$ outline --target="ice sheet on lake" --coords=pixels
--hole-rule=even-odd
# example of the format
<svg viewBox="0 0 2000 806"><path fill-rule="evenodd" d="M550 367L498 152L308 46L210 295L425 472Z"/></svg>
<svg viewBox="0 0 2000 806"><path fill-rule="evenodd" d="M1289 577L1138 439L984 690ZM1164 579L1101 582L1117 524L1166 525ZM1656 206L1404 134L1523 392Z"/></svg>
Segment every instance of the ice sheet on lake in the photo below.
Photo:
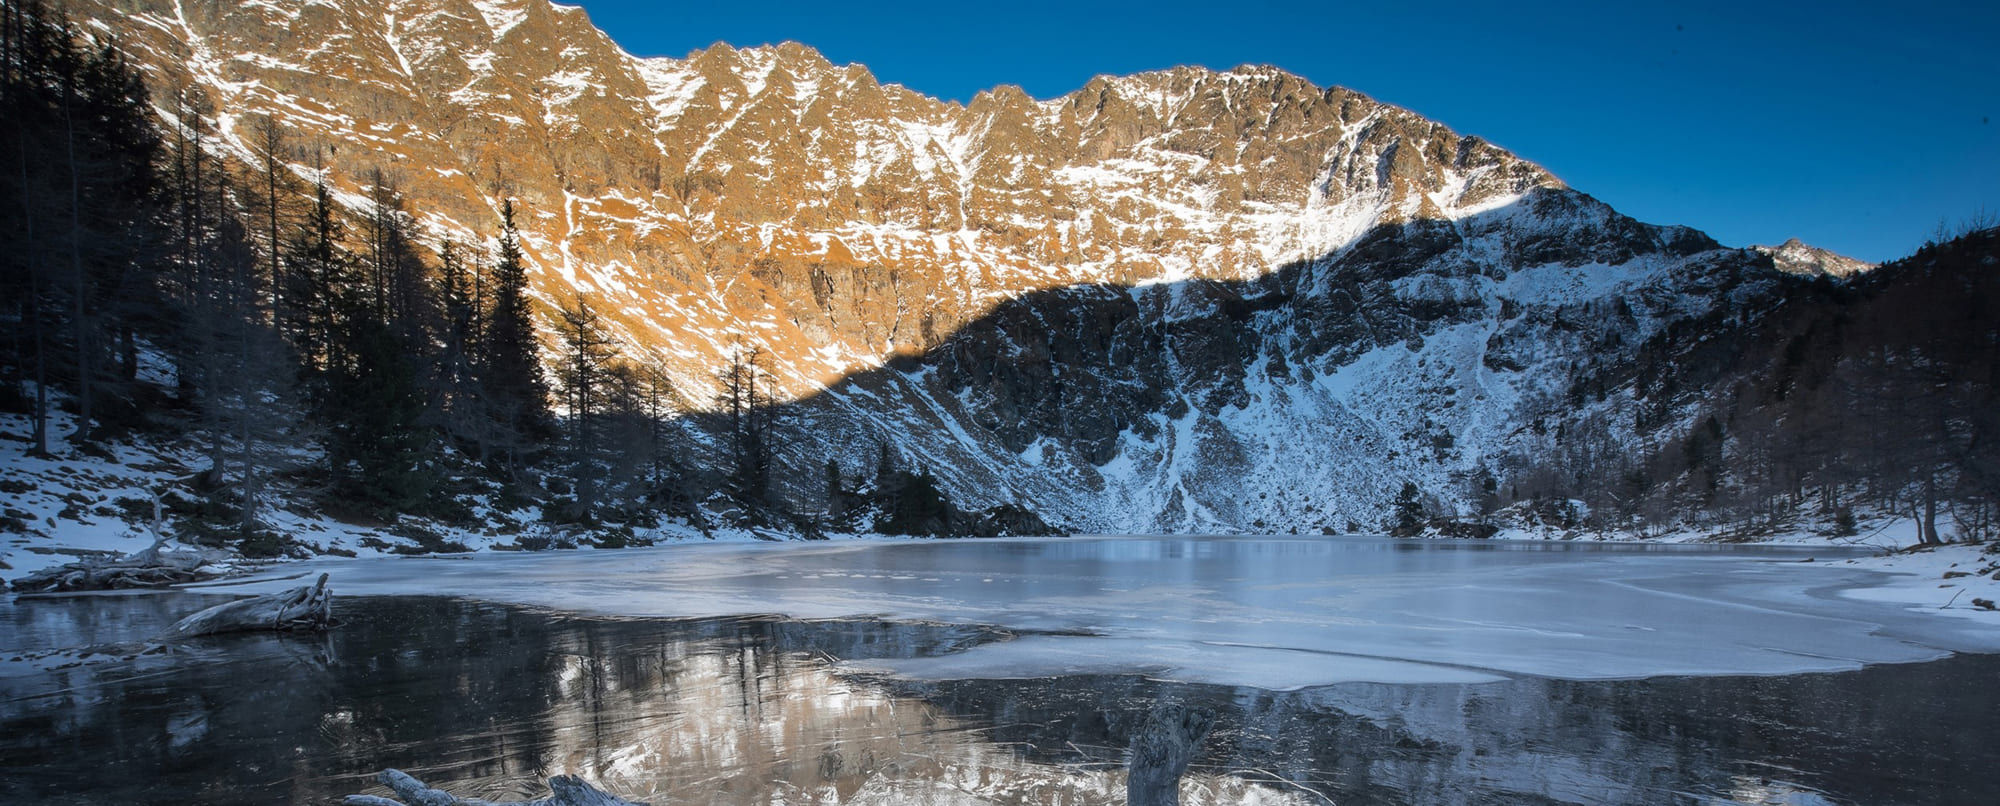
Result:
<svg viewBox="0 0 2000 806"><path fill-rule="evenodd" d="M1803 566L1801 549L1378 540L1335 538L1204 538L1164 537L688 546L613 551L478 555L471 558L320 561L285 567L265 580L226 589L250 593L285 587L292 576L329 571L337 594L442 594L612 615L706 617L767 614L812 619L864 616L996 625L1022 636L941 658L869 663L867 669L922 678L992 678L1137 671L1171 679L1285 689L1341 682L1478 682L1512 674L1584 679L1685 675L1804 673L1937 658L1951 651L2000 651L2000 632L1836 595L1879 579L1878 574Z"/></svg>

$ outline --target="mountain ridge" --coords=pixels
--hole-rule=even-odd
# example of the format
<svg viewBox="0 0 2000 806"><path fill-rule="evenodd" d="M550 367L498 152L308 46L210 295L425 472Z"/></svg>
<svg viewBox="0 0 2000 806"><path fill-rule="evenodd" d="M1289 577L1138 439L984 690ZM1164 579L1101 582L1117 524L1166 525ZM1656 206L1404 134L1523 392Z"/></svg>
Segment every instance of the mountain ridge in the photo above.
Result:
<svg viewBox="0 0 2000 806"><path fill-rule="evenodd" d="M589 57L541 64L525 72L500 70L523 52L543 52L549 45L535 45L538 28L559 29L581 14L541 13L550 6L541 3L472 5L444 2L431 4L383 3L371 4L398 11L421 5L434 6L428 27L451 33L471 9L483 16L496 9L521 9L519 18L506 21L492 41L519 47L458 59L458 67L485 64L491 73L451 71L454 59L440 50L434 35L405 29L398 36L349 34L349 39L375 42L393 52L371 60L346 54L318 71L336 76L345 61L355 70L372 67L379 76L364 72L357 76L364 88L411 76L396 76L390 65L440 74L423 93L452 102L449 116L433 114L422 130L455 131L454 127L474 128L485 139L495 119L533 129L536 123L568 124L583 114L568 114L567 108L595 101L594 85L610 86L623 79L644 78L646 104L654 114L651 124L670 116L677 122L661 127L652 149L670 157L651 167L654 186L633 194L622 191L579 199L575 189L603 184L607 174L620 173L578 164L603 160L603 149L593 144L560 160L545 160L544 178L492 153L495 149L484 143L474 144L446 161L433 157L419 161L430 168L463 173L424 179L429 192L412 189L418 208L438 212L426 218L435 228L468 239L489 228L498 199L479 185L507 185L525 206L537 210L537 217L524 222L532 259L546 271L562 275L564 286L585 285L587 291L608 291L618 277L578 277L579 264L632 271L645 259L649 270L691 275L704 263L742 274L742 264L768 257L790 264L804 259L872 265L921 264L912 268L930 270L927 285L978 285L983 278L971 272L1007 274L999 280L1001 292L1105 279L1149 279L1169 271L1236 277L1270 268L1286 255L1295 258L1323 251L1329 236L1294 238L1295 244L1274 243L1272 237L1245 239L1242 234L1261 227L1283 229L1294 222L1261 220L1283 216L1235 214L1194 227L1185 215L1150 215L1138 207L1159 206L1160 199L1137 198L1120 209L1078 210L1055 203L1052 213L1024 215L1015 199L1023 186L1043 184L1055 165L1020 165L1023 147L1034 144L1047 153L1048 142L1026 143L1058 118L1063 99L1039 102L1004 91L985 92L962 108L967 120L949 121L938 117L950 104L878 83L859 66L834 67L815 52L801 47L788 54L785 47L720 51L710 48L689 60L653 59L644 61L645 70L613 70L609 67L632 68L640 62L579 21L570 22L567 40L582 43L568 48ZM915 120L898 122L920 138L876 138L866 144L886 152L879 171L842 177L846 198L818 205L800 204L796 198L777 198L766 187L798 197L808 190L832 192L825 181L810 189L797 181L810 171L793 167L783 182L741 165L767 156L722 136L720 129L748 128L750 135L769 136L785 120L757 120L774 97L765 85L774 73L785 83L797 83L793 68L802 62L819 72L807 71L820 80L837 73L852 81L858 110L846 117L861 127L881 129L886 112L902 112ZM295 80L301 92L326 89L324 80L302 80L298 75L260 75L257 60L232 66L222 59L232 41L248 38L284 42L284 37L263 35L270 24L252 25L229 18L210 26L189 21L184 11L177 15L191 37L197 28L218 29L204 39L210 59L195 59L197 71L210 73L204 82L217 88L256 83L237 104L221 103L224 140L232 140L234 120L262 112L277 113L304 138L321 137L331 142L345 140L382 151L350 158L336 152L326 158L336 181L358 200L370 163L387 162L392 173L398 162L422 156L414 146L427 139L420 132L382 131L382 124L365 126L353 116L315 121L309 100L287 104L285 93L274 88ZM1120 119L1119 112L1137 114L1126 93L1111 91L1118 81L1097 80L1069 96L1071 107L1095 91L1091 120L1099 128L1076 147L1116 151L1122 142L1145 136L1146 120ZM573 235L580 225L621 219L638 223L664 236L634 243L600 243ZM1177 82L1185 86L1204 76L1220 82L1227 74L1182 68L1123 78L1122 84L1144 83L1162 104L1171 99L1159 94ZM1272 74L1262 79L1281 83L1281 96L1326 96L1357 108L1389 109L1345 90L1318 90L1287 74ZM563 84L565 94L551 96L538 115L519 109L480 109L478 105L496 99L512 100L535 83ZM1152 242L1176 235L1198 235L1205 240L1199 263L1186 254L1160 255L1124 247L1137 238ZM887 354L911 341L907 334L921 323L898 320L888 328L906 336L893 345L883 332L847 333L849 352L863 352L863 346L889 347ZM1142 185L1143 177L1124 176L1115 170L1087 178L1099 194L1110 195ZM910 231L979 232L988 243L949 245L923 244ZM1229 198L1277 192L1270 188L1244 187L1226 171L1215 171L1219 195ZM369 3L307 5L289 21L286 31L315 29L307 13L328 8L367 7ZM1180 145L1212 151L1221 139L1215 132L1194 132ZM389 12L374 22L393 32L415 25L412 17ZM1475 139L1469 151L1490 159L1510 159ZM810 271L797 266L785 266L786 280L800 286ZM299 60L311 67L333 49L320 46ZM1299 196L1307 177L1290 177L1283 191ZM1518 162L1542 184L1555 181L1539 169ZM389 102L362 94L348 107ZM248 158L255 149L235 137L235 151ZM826 209L845 205L856 214L831 216ZM800 124L813 110L786 110ZM1390 116L1407 123L1416 116L1395 109ZM727 166L721 176L703 173L718 163ZM948 306L960 321L967 317L960 304ZM766 232L767 223L783 224L786 233ZM620 97L631 99L640 94L628 84ZM1057 187L1054 191L1074 194L1076 182ZM1404 166L1422 162L1405 149ZM625 165L624 173L644 173L645 166ZM695 281L689 289L697 293L714 291ZM593 113L589 116L600 129L607 116ZM1096 212L1087 230L1077 220ZM1052 203L1048 198L1025 199L1039 206ZM535 148L512 151L548 150L545 143L529 143ZM610 139L600 133L582 133L597 141ZM658 199L662 187L678 198ZM658 334L644 334L636 342L654 341ZM623 300L643 308L652 300ZM1229 99L1207 98L1208 103L1228 105ZM1084 261L1098 264L1081 270L1071 268ZM817 233L815 239L796 238L800 232ZM1318 165L1305 169L1293 166L1292 173L1307 173ZM231 34L234 25L246 25L248 30ZM879 95L883 108L869 108ZM956 271L935 270L956 263ZM1036 116L1025 115L1029 108L1041 110ZM1001 132L991 137L997 121ZM1185 187L1171 189L1187 196ZM1264 185L1277 181L1259 177ZM480 202L468 207L467 198Z"/></svg>
<svg viewBox="0 0 2000 806"><path fill-rule="evenodd" d="M318 143L328 179L351 209L366 210L369 170L385 169L432 232L470 242L490 231L501 198L518 199L536 295L547 308L583 296L609 313L626 350L674 378L684 410L708 409L713 371L741 347L761 348L806 420L783 452L795 470L831 456L853 467L887 444L903 462L934 467L952 492L971 502L1030 502L1077 528L1108 530L1342 529L1376 524L1398 485L1418 482L1440 509L1473 509L1480 479L1523 477L1562 440L1564 422L1626 447L1655 439L1609 417L1627 391L1596 388L1570 406L1591 365L1628 359L1650 333L1774 288L1774 254L1725 248L1690 228L1640 224L1493 144L1344 88L1319 88L1282 70L1179 68L1093 80L1047 102L1003 85L959 105L881 83L859 65L836 66L805 45L703 49L683 60L631 57L574 9L534 0L361 0L211 4L150 0L132 6L86 3L97 30L122 32L159 87L196 86L213 96L221 141L244 162L261 158L245 126L269 114L297 140Z"/></svg>

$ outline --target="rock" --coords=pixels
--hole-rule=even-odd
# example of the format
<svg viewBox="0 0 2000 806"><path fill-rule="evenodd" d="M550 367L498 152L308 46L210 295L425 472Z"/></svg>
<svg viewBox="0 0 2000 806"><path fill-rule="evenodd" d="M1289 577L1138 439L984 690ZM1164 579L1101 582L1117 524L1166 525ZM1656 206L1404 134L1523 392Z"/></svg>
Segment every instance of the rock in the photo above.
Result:
<svg viewBox="0 0 2000 806"><path fill-rule="evenodd" d="M1981 598L1972 598L1971 603L1974 607L1985 610L1992 611L1999 609L1993 600Z"/></svg>
<svg viewBox="0 0 2000 806"><path fill-rule="evenodd" d="M394 768L382 770L377 779L393 791L400 800L368 795L348 795L342 802L347 806L502 806L492 801L460 798L442 790L431 788L408 774ZM514 802L511 806L647 806L647 804L624 800L611 795L574 776L563 775L550 778L549 783L552 793L549 797L531 801Z"/></svg>
<svg viewBox="0 0 2000 806"><path fill-rule="evenodd" d="M1207 710L1175 704L1164 704L1155 709L1132 738L1128 771L1128 806L1178 806L1180 780L1201 742L1209 734L1215 716Z"/></svg>

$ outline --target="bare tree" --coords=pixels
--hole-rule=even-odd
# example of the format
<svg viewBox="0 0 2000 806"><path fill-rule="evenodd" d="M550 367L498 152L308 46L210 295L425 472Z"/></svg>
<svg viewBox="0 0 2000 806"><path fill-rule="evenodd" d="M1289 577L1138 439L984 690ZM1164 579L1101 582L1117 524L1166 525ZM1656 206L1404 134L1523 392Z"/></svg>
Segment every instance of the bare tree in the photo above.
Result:
<svg viewBox="0 0 2000 806"><path fill-rule="evenodd" d="M579 295L560 311L560 333L562 352L557 373L558 393L568 411L570 461L579 520L590 521L595 517L602 471L598 437L616 356L615 341L605 328L600 315Z"/></svg>

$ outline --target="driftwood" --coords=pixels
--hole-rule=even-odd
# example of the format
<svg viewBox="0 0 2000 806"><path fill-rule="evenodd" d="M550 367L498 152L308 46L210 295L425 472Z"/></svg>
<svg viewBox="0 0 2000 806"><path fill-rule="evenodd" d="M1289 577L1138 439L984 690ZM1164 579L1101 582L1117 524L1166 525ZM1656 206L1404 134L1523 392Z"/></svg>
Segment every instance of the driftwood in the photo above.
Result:
<svg viewBox="0 0 2000 806"><path fill-rule="evenodd" d="M1133 734L1127 786L1128 806L1179 806L1179 780L1194 757L1194 753L1213 725L1214 715L1208 711L1176 704L1166 704L1155 709L1144 724Z"/></svg>
<svg viewBox="0 0 2000 806"><path fill-rule="evenodd" d="M111 560L87 560L42 570L15 580L11 586L18 593L55 593L159 587L211 579L218 574L201 570L204 560L196 554L158 554L150 549L145 552ZM140 555L153 554L152 558L141 560Z"/></svg>
<svg viewBox="0 0 2000 806"><path fill-rule="evenodd" d="M243 631L324 631L330 623L330 594L327 588L328 575L322 573L314 584L289 590L230 602L205 609L180 620L167 633L171 639Z"/></svg>
<svg viewBox="0 0 2000 806"><path fill-rule="evenodd" d="M113 559L91 558L39 571L15 580L12 584L13 590L20 593L55 593L157 587L207 580L218 576L216 572L203 570L206 560L197 552L170 552L165 548L169 542L161 527L161 504L156 495L153 502L153 519L150 527L155 541L145 550Z"/></svg>
<svg viewBox="0 0 2000 806"><path fill-rule="evenodd" d="M442 790L431 788L413 777L396 769L385 769L376 778L395 792L399 800L369 795L349 795L342 801L347 806L648 806L646 804L623 800L596 788L576 776L555 776L548 780L552 793L549 797L532 801L503 804L482 800L460 798Z"/></svg>

